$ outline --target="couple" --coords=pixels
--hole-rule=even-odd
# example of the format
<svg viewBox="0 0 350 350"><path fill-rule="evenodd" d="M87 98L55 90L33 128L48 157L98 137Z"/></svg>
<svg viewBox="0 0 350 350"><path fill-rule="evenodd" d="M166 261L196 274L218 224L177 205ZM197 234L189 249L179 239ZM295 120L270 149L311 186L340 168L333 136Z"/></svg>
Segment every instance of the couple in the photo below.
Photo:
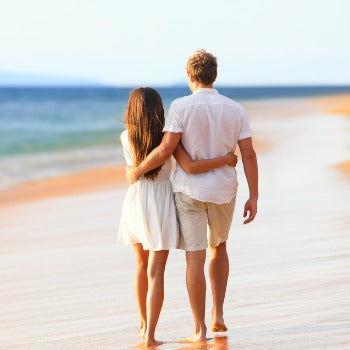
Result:
<svg viewBox="0 0 350 350"><path fill-rule="evenodd" d="M258 187L258 169L248 121L243 106L220 94L212 87L217 75L217 58L203 50L195 52L187 61L188 85L193 94L173 101L165 121L161 97L154 89L144 87L133 90L130 95L125 117L126 130L120 136L127 165L126 174L130 184L123 205L118 235L118 242L133 245L136 256L135 294L141 321L138 335L144 338L146 347L161 345L155 338L155 330L164 299L164 272L169 250L179 248L186 251L186 283L196 331L189 341L197 342L206 341L205 307L206 284L204 270L207 246L210 253L209 273L213 300L211 331L216 332L227 331L223 316L223 307L229 270L229 262L226 249L226 243L233 215L237 190L236 165L237 159L233 152L238 144L241 154L250 194L244 208L245 224L253 220L257 211ZM170 182L172 154L177 161L176 169Z"/></svg>

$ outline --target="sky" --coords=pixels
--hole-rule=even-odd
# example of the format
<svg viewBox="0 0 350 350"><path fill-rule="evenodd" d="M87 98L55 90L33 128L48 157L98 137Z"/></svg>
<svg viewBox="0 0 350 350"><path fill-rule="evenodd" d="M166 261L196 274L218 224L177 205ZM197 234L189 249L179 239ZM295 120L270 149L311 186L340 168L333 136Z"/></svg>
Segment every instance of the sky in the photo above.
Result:
<svg viewBox="0 0 350 350"><path fill-rule="evenodd" d="M186 83L185 67L187 59L195 50L203 48L215 55L219 62L217 85L350 84L350 0L225 0L208 1L186 0L169 1L163 0L134 1L130 0L59 0L0 0L0 72L6 73L38 75L65 78L76 78L118 86L143 85L163 86Z"/></svg>

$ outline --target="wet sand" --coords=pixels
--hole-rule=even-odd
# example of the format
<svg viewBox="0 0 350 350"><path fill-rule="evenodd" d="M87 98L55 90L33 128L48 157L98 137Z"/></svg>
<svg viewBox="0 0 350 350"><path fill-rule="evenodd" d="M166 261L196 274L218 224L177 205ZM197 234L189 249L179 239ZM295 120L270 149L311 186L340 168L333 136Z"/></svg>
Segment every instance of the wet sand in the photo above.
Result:
<svg viewBox="0 0 350 350"><path fill-rule="evenodd" d="M127 186L127 181L125 177L125 165L120 165L98 168L93 168L69 174L57 176L40 180L27 181L5 190L0 191L0 207L6 207L26 202L30 202L40 200L77 194L82 193L95 192L101 190L112 189ZM267 151L272 146L270 141L254 139L254 146L259 154ZM239 151L236 152L239 156Z"/></svg>
<svg viewBox="0 0 350 350"><path fill-rule="evenodd" d="M123 164L118 166L114 166L99 168L94 168L81 171L70 174L53 177L41 180L36 180L24 182L12 188L0 192L0 206L7 206L25 202L28 202L45 199L95 191L102 189L119 187L123 186L127 186L127 182L125 178L125 168Z"/></svg>
<svg viewBox="0 0 350 350"><path fill-rule="evenodd" d="M206 345L194 345L178 342L192 333L192 320L185 287L185 264L183 251L170 252L166 275L165 303L157 331L158 338L167 342L158 349L350 349L350 200L350 182L345 169L349 169L350 131L350 118L329 115L329 110L315 111L308 104L294 99L289 110L287 99L279 110L272 104L249 104L252 127L258 140L269 140L264 151L259 154L260 177L261 181L259 214L256 221L246 226L242 225L242 214L247 191L241 163L238 167L240 185L235 215L228 244L231 268L225 307L225 318L229 330L224 338L211 339ZM19 200L20 196L9 205L0 200L0 349L68 349L72 350L127 349L141 343L136 336L138 321L132 288L133 284L134 260L132 248L117 245L115 241L122 201L126 189L122 182L122 168L109 180L102 181L92 176L85 188L77 183L66 191L62 188L58 193L50 195L50 185L44 195L23 196L29 200ZM208 284L207 297L207 323L210 324L210 290ZM269 107L275 113L267 113Z"/></svg>

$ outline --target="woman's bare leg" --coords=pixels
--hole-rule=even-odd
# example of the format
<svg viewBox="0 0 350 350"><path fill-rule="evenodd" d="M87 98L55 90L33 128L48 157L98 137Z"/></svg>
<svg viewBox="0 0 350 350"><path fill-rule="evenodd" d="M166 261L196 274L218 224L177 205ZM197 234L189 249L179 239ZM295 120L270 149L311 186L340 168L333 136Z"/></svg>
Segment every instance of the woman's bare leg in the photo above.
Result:
<svg viewBox="0 0 350 350"><path fill-rule="evenodd" d="M155 329L158 321L164 298L164 273L169 251L167 250L163 250L161 251L150 251L149 257L148 268L148 282L147 305L147 323L145 337L144 336L146 346L156 346L163 343L155 340Z"/></svg>
<svg viewBox="0 0 350 350"><path fill-rule="evenodd" d="M148 289L148 282L147 271L148 263L149 251L143 249L142 244L138 243L133 245L135 251L136 257L136 270L134 283L135 295L136 300L140 317L140 327L138 332L138 336L143 337L146 331L147 318L146 307L146 301Z"/></svg>

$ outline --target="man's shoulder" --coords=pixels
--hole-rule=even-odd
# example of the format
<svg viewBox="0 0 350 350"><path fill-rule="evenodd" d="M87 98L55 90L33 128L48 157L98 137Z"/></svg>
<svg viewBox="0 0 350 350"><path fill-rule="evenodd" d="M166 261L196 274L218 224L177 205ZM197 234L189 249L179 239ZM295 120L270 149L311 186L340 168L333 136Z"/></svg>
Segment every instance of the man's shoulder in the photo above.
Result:
<svg viewBox="0 0 350 350"><path fill-rule="evenodd" d="M193 94L189 95L177 98L172 101L171 106L172 107L176 107L174 108L180 109L187 106L193 99Z"/></svg>
<svg viewBox="0 0 350 350"><path fill-rule="evenodd" d="M226 96L219 93L217 96L218 96L218 100L219 98L221 103L228 105L232 107L240 112L244 112L244 108L240 103L235 100L231 98Z"/></svg>
<svg viewBox="0 0 350 350"><path fill-rule="evenodd" d="M187 108L193 105L203 104L203 98L200 96L195 94L191 94L186 96L180 97L173 100L170 107L174 109L178 112ZM238 102L231 98L218 93L214 95L215 99L208 100L208 104L220 104L225 105L241 115L245 113L244 107Z"/></svg>

